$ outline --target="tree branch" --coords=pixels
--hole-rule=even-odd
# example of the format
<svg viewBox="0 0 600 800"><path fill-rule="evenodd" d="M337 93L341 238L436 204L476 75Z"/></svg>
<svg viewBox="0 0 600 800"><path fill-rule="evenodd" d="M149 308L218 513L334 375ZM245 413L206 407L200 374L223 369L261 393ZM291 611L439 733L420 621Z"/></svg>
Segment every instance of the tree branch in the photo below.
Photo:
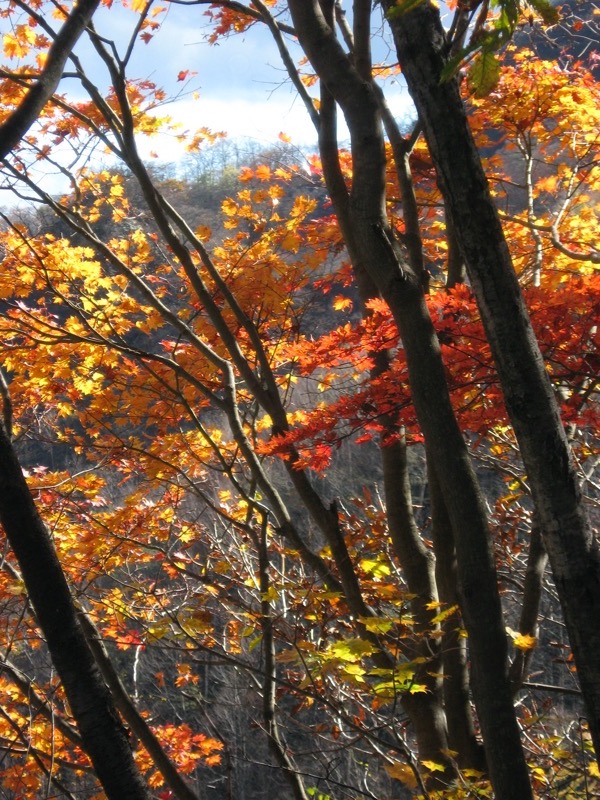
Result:
<svg viewBox="0 0 600 800"><path fill-rule="evenodd" d="M48 53L47 59L36 83L32 86L19 106L0 127L0 159L4 159L19 142L36 120L59 84L66 61L80 36L90 22L101 0L80 0L67 19L55 39Z"/></svg>

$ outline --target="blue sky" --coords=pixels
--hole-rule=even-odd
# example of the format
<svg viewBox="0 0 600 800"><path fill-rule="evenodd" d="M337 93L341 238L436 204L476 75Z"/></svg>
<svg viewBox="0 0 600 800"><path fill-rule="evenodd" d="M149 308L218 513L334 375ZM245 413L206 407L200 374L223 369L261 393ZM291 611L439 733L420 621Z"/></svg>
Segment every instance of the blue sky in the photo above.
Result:
<svg viewBox="0 0 600 800"><path fill-rule="evenodd" d="M176 82L180 70L194 70L197 74L184 85L189 96L180 99L168 108L168 113L187 128L207 126L214 130L226 131L231 138L249 137L267 145L276 142L280 132L288 134L295 145L309 145L315 142L314 131L302 104L286 77L276 48L267 30L262 25L255 25L245 33L223 40L211 47L206 40L209 29L203 6L174 6L170 7L162 28L148 45L137 42L130 70L131 75L150 78L171 93L181 90L183 84ZM135 15L115 6L95 19L98 30L109 38L124 41L129 35ZM411 107L406 89L396 83L391 93L394 112L405 117ZM178 146L167 138L161 142L148 143L147 147L172 160ZM196 100L191 95L192 90L199 94Z"/></svg>
<svg viewBox="0 0 600 800"><path fill-rule="evenodd" d="M244 34L223 41L213 47L206 42L207 22L201 6L184 7L172 6L162 28L149 45L138 44L135 69L173 92L182 87L175 81L180 70L188 69L197 72L185 88L198 91L199 99L189 97L176 102L169 112L189 127L207 126L216 130L226 130L231 137L250 136L268 143L276 140L280 130L288 133L300 144L314 141L314 134L304 109L286 80L269 34L260 26L255 26Z"/></svg>
<svg viewBox="0 0 600 800"><path fill-rule="evenodd" d="M220 40L217 45L210 45L207 40L210 29L204 6L174 4L159 18L163 23L150 42L136 41L128 70L129 78L150 78L170 96L182 95L159 113L168 114L185 129L192 130L205 126L215 131L224 131L233 139L250 138L267 147L278 141L279 133L288 134L293 144L301 147L314 145L316 136L306 112L284 72L277 49L268 31L262 25L256 24L243 34ZM95 29L107 40L114 41L120 54L124 53L139 15L115 2L110 8L101 7L94 18ZM187 153L173 134L140 141L141 154L147 158L155 151L161 161L175 163ZM104 92L108 87L109 81L106 69L84 35L75 49L88 73ZM406 90L398 81L386 89L394 112L400 117L407 117L412 106ZM81 86L71 78L61 84L60 90L79 100L88 99ZM64 180L56 175L45 178L46 188L55 192ZM197 73L183 84L176 79L183 69ZM393 51L380 42L381 58L393 58ZM0 34L7 31L8 20L0 20ZM168 5L164 0L156 0L156 5ZM343 138L344 127L340 123L340 134ZM318 94L315 86L311 91Z"/></svg>

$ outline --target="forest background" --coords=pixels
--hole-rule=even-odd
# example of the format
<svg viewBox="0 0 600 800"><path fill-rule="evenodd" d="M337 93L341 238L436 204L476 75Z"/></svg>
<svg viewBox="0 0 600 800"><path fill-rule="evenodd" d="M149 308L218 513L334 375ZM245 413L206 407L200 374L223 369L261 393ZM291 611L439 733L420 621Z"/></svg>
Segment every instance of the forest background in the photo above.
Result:
<svg viewBox="0 0 600 800"><path fill-rule="evenodd" d="M191 19L203 14L208 48L236 36L241 52L259 25L313 126L319 147L299 148L289 130L270 149L241 145L207 126L187 131L170 118L160 77L137 74L137 52L168 32L170 3L81 1L78 6L15 0L4 7L0 142L3 184L0 352L3 422L0 434L0 516L6 536L1 567L1 797L218 798L591 797L598 793L600 557L592 531L598 519L598 159L597 10L592 4L564 6L469 3L440 14L426 2L416 3L256 2L179 3ZM405 78L417 111L397 119L387 102ZM176 167L157 162L152 145L170 139L189 153ZM182 63L175 83L194 92L193 65Z"/></svg>

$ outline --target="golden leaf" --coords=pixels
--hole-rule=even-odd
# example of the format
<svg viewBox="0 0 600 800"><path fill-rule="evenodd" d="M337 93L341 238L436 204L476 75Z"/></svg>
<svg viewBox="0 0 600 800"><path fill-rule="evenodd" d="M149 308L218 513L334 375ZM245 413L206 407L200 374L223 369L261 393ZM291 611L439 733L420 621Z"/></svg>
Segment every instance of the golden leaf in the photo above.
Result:
<svg viewBox="0 0 600 800"><path fill-rule="evenodd" d="M416 788L417 782L413 769L407 764L397 762L392 764L386 764L385 767L386 772L393 778L400 781L410 789Z"/></svg>

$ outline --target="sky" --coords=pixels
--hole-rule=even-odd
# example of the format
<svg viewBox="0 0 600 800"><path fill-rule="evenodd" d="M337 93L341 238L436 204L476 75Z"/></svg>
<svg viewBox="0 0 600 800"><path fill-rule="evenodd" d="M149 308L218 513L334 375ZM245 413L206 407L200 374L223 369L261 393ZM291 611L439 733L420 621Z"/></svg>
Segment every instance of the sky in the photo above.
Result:
<svg viewBox="0 0 600 800"><path fill-rule="evenodd" d="M268 146L277 141L280 133L285 133L297 146L309 146L315 143L315 133L307 114L285 74L277 51L267 30L262 25L255 25L243 34L231 37L211 46L206 40L210 30L203 6L173 6L169 10L162 27L149 44L136 43L129 74L151 79L172 94L184 89L187 94L169 106L165 111L186 128L208 127L215 131L224 131L232 138L249 137ZM128 36L135 16L132 12L119 9L116 2L110 11L97 18L97 29L106 36L124 42ZM394 112L403 117L410 113L411 103L406 89L396 82L390 94ZM142 149L157 151L160 157L171 161L178 152L178 144L165 136L161 142L148 142ZM182 69L198 73L183 83L176 81Z"/></svg>
<svg viewBox="0 0 600 800"><path fill-rule="evenodd" d="M131 73L150 78L170 92L178 92L184 87L188 93L197 92L198 98L194 99L191 94L175 103L167 111L188 128L207 126L214 130L224 130L232 137L250 137L270 143L277 140L279 132L285 132L300 144L314 142L315 136L305 111L288 84L267 31L256 25L244 34L222 41L217 45L210 46L206 40L209 29L201 6L183 7L171 6L162 28L148 45L139 42L136 46L136 54ZM197 72L183 85L176 80L181 70Z"/></svg>
<svg viewBox="0 0 600 800"><path fill-rule="evenodd" d="M296 146L304 149L316 146L316 136L308 115L285 73L276 47L268 30L260 24L254 25L244 33L220 40L216 45L209 44L210 23L205 14L206 5L169 5L163 0L156 0L156 5L168 6L167 13L159 16L162 26L148 43L136 39L128 69L129 77L151 80L176 99L156 113L169 115L187 131L206 126L215 132L223 131L232 139L250 139L269 149L283 133ZM107 41L112 41L121 55L125 52L139 15L115 1L110 8L101 7L93 19L96 30ZM143 158L157 158L160 162L177 163L187 154L173 133L138 141ZM77 43L76 53L101 90L106 92L110 82L105 68L85 35ZM396 79L385 91L392 110L400 119L411 115L412 105L405 87ZM67 189L66 179L56 170L49 173L37 173L36 180L43 181L46 191L57 193ZM88 99L80 85L72 78L63 81L59 89L75 100L83 101ZM393 51L380 42L378 60L394 60ZM8 21L0 19L0 34L7 32ZM183 70L191 73L184 82L177 79ZM339 121L340 139L345 139L343 121ZM72 155L69 150L63 154L66 164ZM319 90L315 87L309 91L316 95ZM96 159L108 160L100 153Z"/></svg>

